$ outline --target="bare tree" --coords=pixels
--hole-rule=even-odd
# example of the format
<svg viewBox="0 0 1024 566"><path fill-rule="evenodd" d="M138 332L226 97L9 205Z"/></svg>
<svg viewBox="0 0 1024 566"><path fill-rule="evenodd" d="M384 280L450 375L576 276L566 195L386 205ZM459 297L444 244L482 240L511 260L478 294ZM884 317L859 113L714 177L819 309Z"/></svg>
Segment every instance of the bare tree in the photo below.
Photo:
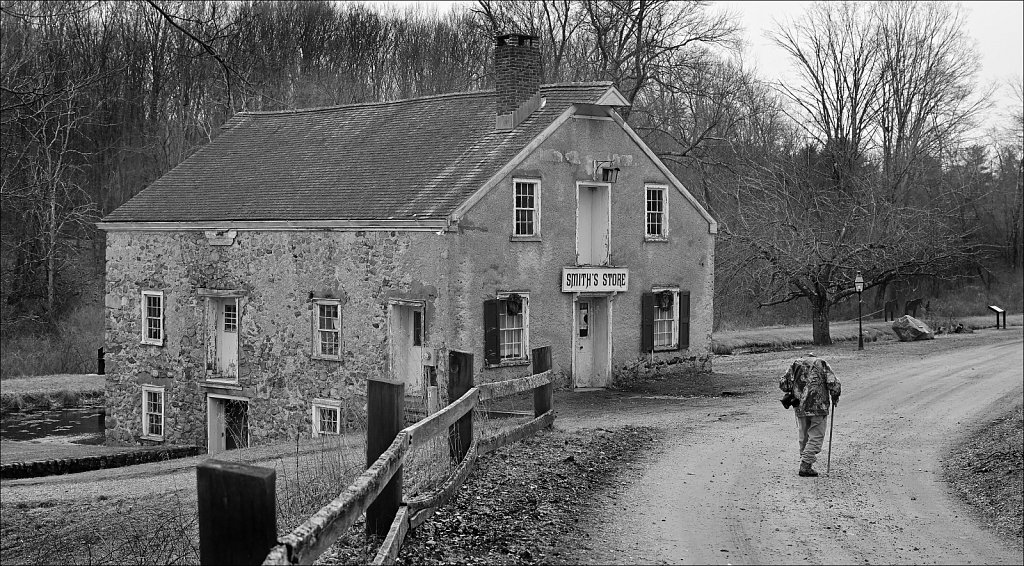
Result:
<svg viewBox="0 0 1024 566"><path fill-rule="evenodd" d="M772 40L792 58L797 68L800 79L796 84L779 83L780 90L801 109L802 117L796 118L808 135L822 147L834 162L834 178L838 188L848 190L855 171L867 150L874 131L878 107L876 103L880 88L879 77L878 32L865 6L854 2L825 2L812 5L802 19L780 27L771 34Z"/></svg>

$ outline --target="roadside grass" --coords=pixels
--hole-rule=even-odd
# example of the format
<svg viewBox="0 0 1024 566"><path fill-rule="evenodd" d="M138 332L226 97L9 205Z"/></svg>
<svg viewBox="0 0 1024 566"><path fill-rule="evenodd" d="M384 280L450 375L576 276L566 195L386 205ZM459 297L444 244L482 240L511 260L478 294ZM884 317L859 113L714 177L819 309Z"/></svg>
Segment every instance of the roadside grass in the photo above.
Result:
<svg viewBox="0 0 1024 566"><path fill-rule="evenodd" d="M972 430L955 444L943 466L943 471L951 491L971 507L976 518L983 524L1004 536L1015 540L1018 545L1024 546L1024 406L1018 401L1015 406L994 415L989 414L973 425Z"/></svg>
<svg viewBox="0 0 1024 566"><path fill-rule="evenodd" d="M803 346L813 345L813 332L810 325L794 325L790 326L777 326L718 332L713 333L712 344L713 354L724 355L742 352L787 350ZM941 327L949 328L959 323L972 330L995 327L995 316L993 312L992 316L944 317L924 315L920 319L936 331ZM873 319L864 321L863 325L865 342L897 339L890 322ZM843 321L830 324L830 334L834 342L858 340L858 325L856 321ZM1006 316L1008 326L1024 326L1024 313Z"/></svg>

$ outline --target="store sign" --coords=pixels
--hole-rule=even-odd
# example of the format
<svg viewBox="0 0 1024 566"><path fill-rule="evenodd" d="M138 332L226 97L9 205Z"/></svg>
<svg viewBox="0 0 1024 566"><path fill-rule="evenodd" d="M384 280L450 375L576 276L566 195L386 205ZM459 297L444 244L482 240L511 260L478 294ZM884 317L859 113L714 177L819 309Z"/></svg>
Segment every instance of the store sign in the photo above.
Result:
<svg viewBox="0 0 1024 566"><path fill-rule="evenodd" d="M562 292L626 292L628 287L628 268L573 268L565 267L562 271Z"/></svg>

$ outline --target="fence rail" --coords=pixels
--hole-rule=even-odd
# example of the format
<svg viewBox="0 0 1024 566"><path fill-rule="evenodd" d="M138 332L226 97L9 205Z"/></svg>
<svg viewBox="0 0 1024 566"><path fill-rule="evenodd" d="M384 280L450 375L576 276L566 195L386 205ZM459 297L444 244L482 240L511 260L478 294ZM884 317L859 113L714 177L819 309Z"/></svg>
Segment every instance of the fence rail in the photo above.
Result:
<svg viewBox="0 0 1024 566"><path fill-rule="evenodd" d="M400 431L388 447L373 464L336 498L288 534L280 538L277 545L270 548L263 565L311 564L357 521L395 477L401 479L401 468L409 453L440 434L459 435L461 430L457 423L482 402L534 390L535 419L483 439L472 439L472 428L468 428L470 437L460 439L468 448L458 465L440 487L429 494L406 500L395 510L393 521L373 564L389 564L395 560L407 532L424 522L441 505L451 498L468 476L479 456L526 437L553 423L554 417L551 401L550 349L534 349L534 375L472 387L458 399L440 411Z"/></svg>

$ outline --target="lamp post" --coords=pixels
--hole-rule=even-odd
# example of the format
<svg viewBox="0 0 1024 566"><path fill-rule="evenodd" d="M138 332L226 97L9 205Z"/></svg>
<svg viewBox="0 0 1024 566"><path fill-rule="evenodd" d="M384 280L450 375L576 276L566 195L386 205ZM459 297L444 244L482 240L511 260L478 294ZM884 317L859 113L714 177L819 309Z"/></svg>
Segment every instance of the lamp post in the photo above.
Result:
<svg viewBox="0 0 1024 566"><path fill-rule="evenodd" d="M863 340L862 319L862 294L864 287L864 280L860 271L857 271L855 279L855 288L858 294L858 325L859 329L858 350L864 350Z"/></svg>

